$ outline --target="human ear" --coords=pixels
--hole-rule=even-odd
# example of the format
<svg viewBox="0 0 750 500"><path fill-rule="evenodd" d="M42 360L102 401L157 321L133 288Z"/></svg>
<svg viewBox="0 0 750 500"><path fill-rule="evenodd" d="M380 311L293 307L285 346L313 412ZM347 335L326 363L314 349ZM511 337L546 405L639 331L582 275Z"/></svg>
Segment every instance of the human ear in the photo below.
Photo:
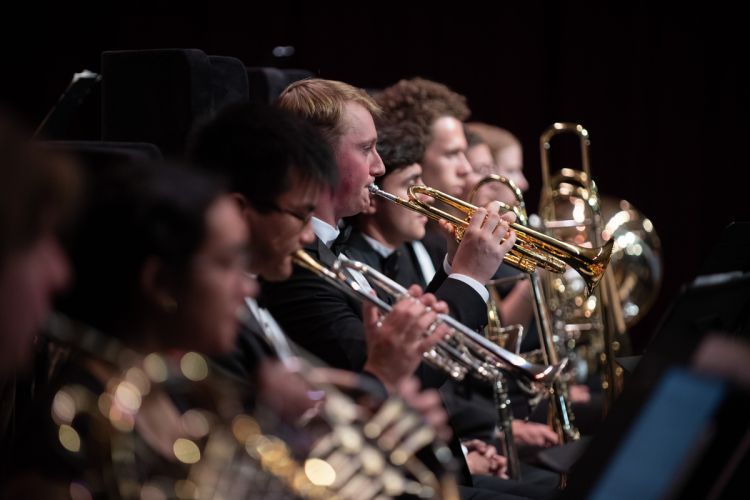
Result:
<svg viewBox="0 0 750 500"><path fill-rule="evenodd" d="M140 284L141 292L147 303L155 306L166 313L173 313L179 307L175 292L167 285L164 270L164 266L161 259L151 255L145 262L140 271Z"/></svg>

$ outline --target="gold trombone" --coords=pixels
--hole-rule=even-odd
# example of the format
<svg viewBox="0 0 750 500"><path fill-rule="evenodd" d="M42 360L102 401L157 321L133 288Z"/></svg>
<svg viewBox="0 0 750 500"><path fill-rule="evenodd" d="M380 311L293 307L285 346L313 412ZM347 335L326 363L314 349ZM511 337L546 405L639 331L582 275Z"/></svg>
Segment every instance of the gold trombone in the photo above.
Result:
<svg viewBox="0 0 750 500"><path fill-rule="evenodd" d="M558 237L590 242L598 246L606 237L610 243L618 239L613 233L616 225L608 226L602 214L601 201L597 186L591 176L589 156L590 138L587 130L581 124L557 122L550 126L540 137L541 162L543 187L539 210L545 229ZM603 286L598 289L591 302L582 300L564 278L545 281L546 289L556 315L555 323L572 332L590 331L590 346L586 346L584 358L591 367L597 363L601 366L602 386L606 395L605 412L609 409L618 395L622 384L622 368L615 363L615 355L627 350L626 322L619 290L613 272L615 268L613 264L602 277ZM562 134L572 134L579 140L581 169L562 168L553 177L550 165L551 139ZM649 272L634 273L631 280L636 283L640 276L651 276ZM586 305L585 310L580 307L581 303ZM621 254L621 248L614 252Z"/></svg>
<svg viewBox="0 0 750 500"><path fill-rule="evenodd" d="M596 288L606 269L610 258L613 242L609 241L599 248L584 248L560 241L542 233L517 223L513 223L509 226L516 232L517 238L513 248L505 255L504 262L523 271L531 273L539 267L555 273L564 273L566 264L582 275L589 294ZM467 202L427 186L417 185L409 187L407 200L382 190L374 183L369 186L370 192L389 201L422 214L433 220L444 219L455 227L455 239L460 242L471 218L478 208ZM465 214L463 219L422 201L420 195L439 201Z"/></svg>
<svg viewBox="0 0 750 500"><path fill-rule="evenodd" d="M580 433L575 424L575 419L568 398L568 390L566 381L561 378L554 381L550 387L550 395L552 399L550 406L550 426L557 432L561 443L565 443L580 440ZM534 311L542 354L546 364L555 365L559 358L553 337L553 332L539 274L532 271L529 275ZM516 204L512 207L500 201L501 209L515 212L519 224L525 226L529 223L523 195L521 191L512 180L500 175L490 174L479 181L469 193L470 202L481 187L490 183L501 183L511 190L516 200ZM499 295L493 283L488 287L492 295L488 307L488 329L497 330L499 326L499 312L497 307L499 303Z"/></svg>

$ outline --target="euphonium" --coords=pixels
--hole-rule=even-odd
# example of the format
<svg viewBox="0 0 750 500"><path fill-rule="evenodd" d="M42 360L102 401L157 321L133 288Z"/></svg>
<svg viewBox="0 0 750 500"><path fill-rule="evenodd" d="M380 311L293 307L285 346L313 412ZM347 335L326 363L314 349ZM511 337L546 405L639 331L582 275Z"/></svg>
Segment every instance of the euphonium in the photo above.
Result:
<svg viewBox="0 0 750 500"><path fill-rule="evenodd" d="M516 233L517 239L512 250L508 252L504 258L505 262L526 272L532 272L538 267L557 273L563 273L566 265L576 270L584 279L589 293L593 292L607 267L612 249L612 241L599 248L584 248L560 241L544 234L513 222L510 226ZM370 184L370 192L392 202L415 211L434 220L445 220L455 227L455 236L457 241L461 240L471 217L477 210L476 206L437 190L426 186L411 186L408 190L409 199L405 200L382 190L375 184ZM466 215L463 219L426 203L419 199L420 194L444 203Z"/></svg>
<svg viewBox="0 0 750 500"><path fill-rule="evenodd" d="M574 423L574 416L568 400L568 390L566 382L561 378L554 381L550 387L550 394L552 401L549 407L551 412L549 418L551 427L557 432L561 443L571 442L580 439L580 433ZM547 365L558 363L558 355L548 314L548 310L538 273L532 272L529 276L533 301L532 302L542 354ZM500 183L508 187L516 199L516 204L512 206L500 201L502 209L515 212L519 225L528 225L528 219L522 192L512 181L503 176L492 174L480 180L470 193L469 198L470 202L479 189L486 184L496 182ZM499 297L493 284L489 285L496 295L491 295L491 303L488 307L488 320L493 316L498 315Z"/></svg>
<svg viewBox="0 0 750 500"><path fill-rule="evenodd" d="M447 314L439 314L436 322L446 324L450 329L449 334L430 351L423 354L425 361L445 372L455 380L462 380L469 372L494 384L496 370L504 370L522 378L533 384L548 384L555 380L567 363L566 359L553 366L542 366L531 364L523 358L494 344ZM392 309L390 305L365 289L351 276L350 271L361 273L370 283L398 300L408 296L407 289L366 264L340 256L331 268L322 265L301 249L292 255L296 264L314 273L345 293L361 301L368 301L386 313Z"/></svg>

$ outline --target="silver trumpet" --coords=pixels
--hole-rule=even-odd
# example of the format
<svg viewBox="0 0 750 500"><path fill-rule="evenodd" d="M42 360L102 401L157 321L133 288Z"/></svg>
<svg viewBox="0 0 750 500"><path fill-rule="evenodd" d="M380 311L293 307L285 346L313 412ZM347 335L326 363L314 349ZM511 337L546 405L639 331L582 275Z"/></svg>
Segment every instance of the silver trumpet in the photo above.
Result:
<svg viewBox="0 0 750 500"><path fill-rule="evenodd" d="M435 324L445 324L450 328L449 334L432 349L423 354L425 361L445 372L456 381L463 380L469 372L494 385L499 370L504 370L531 383L547 386L557 379L567 363L567 357L555 365L545 366L530 363L526 359L498 346L447 314L439 314ZM408 291L398 283L366 264L340 256L329 269L311 257L303 249L292 254L295 263L321 277L340 290L358 300L368 301L376 306L384 313L390 312L393 307L361 286L348 271L357 272L364 276L370 284L398 300L408 296Z"/></svg>

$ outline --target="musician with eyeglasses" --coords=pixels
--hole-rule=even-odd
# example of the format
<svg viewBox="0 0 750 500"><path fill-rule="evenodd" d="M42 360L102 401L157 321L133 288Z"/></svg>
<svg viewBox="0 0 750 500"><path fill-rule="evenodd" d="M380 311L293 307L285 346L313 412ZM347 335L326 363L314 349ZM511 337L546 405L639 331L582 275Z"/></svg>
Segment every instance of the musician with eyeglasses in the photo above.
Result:
<svg viewBox="0 0 750 500"><path fill-rule="evenodd" d="M227 178L236 204L250 233L247 270L264 281L263 286L289 278L293 273L292 254L315 240L311 220L323 191L336 183L338 174L331 151L314 127L283 110L249 105L238 105L226 109L197 129L191 140L190 157L193 163ZM244 298L249 320L242 326L236 350L218 362L239 376L257 380L262 394L271 401L279 400L276 410L298 417L313 403L307 396L305 383L288 372L278 360L292 356L294 350L276 319L266 308L262 299ZM365 324L368 362L362 370L372 383L370 387L383 399L391 392L399 394L421 359L421 352L439 339L445 330L437 329L429 339L422 338L414 333L425 331L436 315L427 308L437 311L446 310L431 294L420 295L415 289L413 302L404 302L390 315ZM429 407L436 398L435 394L418 395L406 390L417 406ZM444 419L441 411L427 410L426 415L439 429ZM373 318L371 306L366 306L365 314Z"/></svg>
<svg viewBox="0 0 750 500"><path fill-rule="evenodd" d="M220 421L189 422L190 415L207 415L221 407L230 411L227 419L242 410L242 402L229 379L218 392L197 388L210 377L202 354L222 354L233 346L237 330L236 309L250 290L242 269L246 233L238 212L217 181L179 166L126 164L98 170L88 177L80 215L67 244L75 278L55 314L44 327L36 345L45 374L36 381L36 393L13 450L13 474L3 493L11 498L114 498L150 488L166 497L177 496L181 480L188 478L190 463L211 466L211 458L200 451L199 444Z"/></svg>

